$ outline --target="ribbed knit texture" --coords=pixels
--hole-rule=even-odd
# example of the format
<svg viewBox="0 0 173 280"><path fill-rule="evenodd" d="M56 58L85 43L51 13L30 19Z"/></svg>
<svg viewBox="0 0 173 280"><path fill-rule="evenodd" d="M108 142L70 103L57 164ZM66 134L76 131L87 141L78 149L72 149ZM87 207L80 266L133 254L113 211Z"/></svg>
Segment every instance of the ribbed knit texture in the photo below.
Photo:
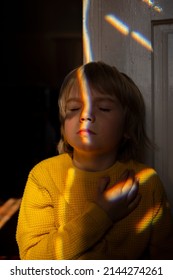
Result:
<svg viewBox="0 0 173 280"><path fill-rule="evenodd" d="M173 226L169 207L166 198L163 186L158 176L154 170L142 164L132 161L125 163L116 162L112 167L104 171L96 172L88 172L80 170L73 166L72 160L68 154L63 154L42 161L33 168L30 172L23 196L19 214L16 236L21 259L35 260L38 259L102 259L139 259L143 258L160 259L173 259ZM142 196L141 200L137 208L126 217L114 224L104 210L94 203L94 198L98 190L98 183L100 178L104 176L110 176L111 180L110 185L113 185L120 176L127 169L134 169L140 184L140 192Z"/></svg>

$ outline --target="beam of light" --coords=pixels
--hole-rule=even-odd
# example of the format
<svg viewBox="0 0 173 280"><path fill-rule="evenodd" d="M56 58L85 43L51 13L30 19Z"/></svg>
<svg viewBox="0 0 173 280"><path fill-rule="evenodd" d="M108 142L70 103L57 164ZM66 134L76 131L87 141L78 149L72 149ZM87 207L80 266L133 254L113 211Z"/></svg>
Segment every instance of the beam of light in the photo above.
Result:
<svg viewBox="0 0 173 280"><path fill-rule="evenodd" d="M155 172L152 168L147 168L143 169L136 174L136 177L140 179L140 183L142 184L147 182L148 179L154 176L155 176L156 173Z"/></svg>
<svg viewBox="0 0 173 280"><path fill-rule="evenodd" d="M83 105L83 110L82 112L83 116L90 116L91 114L91 95L90 91L86 78L84 74L83 69L79 68L77 71L77 77L79 84L80 92L82 100L84 107ZM83 142L86 143L90 143L91 140L89 134L85 134L84 136L82 133L81 137ZM80 125L80 129L87 129L89 124L89 121L82 121Z"/></svg>
<svg viewBox="0 0 173 280"><path fill-rule="evenodd" d="M138 32L132 31L131 33L131 37L139 43L144 47L150 51L153 52L153 48L152 47L151 42Z"/></svg>
<svg viewBox="0 0 173 280"><path fill-rule="evenodd" d="M161 217L163 212L163 211L161 207L160 210L158 205L155 206L155 207L148 210L148 211L138 223L136 226L136 229L137 233L140 233L146 229L151 223L152 222L153 224L157 222L160 217ZM155 171L153 169L149 168L145 168L137 173L136 176L139 180L140 184L144 184L152 177L156 175ZM155 214L158 210L159 209L159 214L157 215L157 219L153 220L154 212ZM167 206L168 208L168 205Z"/></svg>
<svg viewBox="0 0 173 280"><path fill-rule="evenodd" d="M152 222L154 224L159 220L162 215L163 211L162 207L159 211L159 214L157 214L157 219L153 220L153 215L158 211L159 207L157 204L155 207L150 209L138 223L136 226L136 232L139 233L140 233L146 229L151 223Z"/></svg>
<svg viewBox="0 0 173 280"><path fill-rule="evenodd" d="M158 6L154 6L154 10L160 13L164 11L163 10L162 8Z"/></svg>
<svg viewBox="0 0 173 280"><path fill-rule="evenodd" d="M136 223L135 229L138 234L145 230L151 223L155 224L160 218L162 216L163 210L162 208L159 208L159 205L156 205L156 206L148 210L147 212L137 224ZM125 195L126 191L127 193L132 182L127 180L123 180L121 181L120 181L116 184L110 188L108 188L104 195L106 199L110 201L114 201L120 199L123 193L122 191L121 193L121 189L126 185L124 192ZM138 178L141 185L146 183L146 181L147 181L156 174L154 170L150 168L145 168L137 173L134 177ZM157 212L157 218L153 218ZM169 205L167 202L167 206L169 209ZM158 208L159 210L159 213L158 210Z"/></svg>
<svg viewBox="0 0 173 280"><path fill-rule="evenodd" d="M126 25L121 21L114 15L110 14L105 16L105 20L108 22L115 28L124 35L126 35L126 36L131 34L131 37L148 50L151 51L153 51L153 49L151 45L151 42L144 37L143 35L138 32L133 31L131 32L129 31L129 27Z"/></svg>
<svg viewBox="0 0 173 280"><path fill-rule="evenodd" d="M93 61L93 55L92 55L90 39L88 28L88 12L89 8L90 0L83 0L83 46L84 58L84 62L87 63L91 61Z"/></svg>
<svg viewBox="0 0 173 280"><path fill-rule="evenodd" d="M58 214L58 218L59 222L62 226L60 226L58 230L59 234L58 239L56 239L56 243L55 248L58 248L57 256L61 259L64 259L64 247L63 234L64 228L63 230L63 225L66 218L66 211L65 211L67 207L66 202L69 202L70 200L71 192L71 188L73 184L75 177L75 169L71 168L69 168L67 172L66 180L65 183L65 187L63 191L62 189L62 195L59 195L59 208L60 208L57 214ZM62 215L62 209L64 209L64 215Z"/></svg>
<svg viewBox="0 0 173 280"><path fill-rule="evenodd" d="M124 35L128 35L129 33L129 29L127 25L126 25L114 15L110 14L105 16L105 20L109 23L120 32Z"/></svg>
<svg viewBox="0 0 173 280"><path fill-rule="evenodd" d="M130 188L131 190L132 179L130 178L126 179L124 179L120 181L110 188L107 189L104 193L104 197L109 201L113 201L121 199L123 195L126 195L129 191Z"/></svg>
<svg viewBox="0 0 173 280"><path fill-rule="evenodd" d="M66 201L70 202L69 201L71 188L73 184L75 176L75 169L71 168L69 168L67 174L65 186L66 186L65 191L66 194L65 195Z"/></svg>
<svg viewBox="0 0 173 280"><path fill-rule="evenodd" d="M148 0L142 0L142 2L145 2L149 7L154 9L156 12L160 13L164 10L159 6L154 4L154 1Z"/></svg>

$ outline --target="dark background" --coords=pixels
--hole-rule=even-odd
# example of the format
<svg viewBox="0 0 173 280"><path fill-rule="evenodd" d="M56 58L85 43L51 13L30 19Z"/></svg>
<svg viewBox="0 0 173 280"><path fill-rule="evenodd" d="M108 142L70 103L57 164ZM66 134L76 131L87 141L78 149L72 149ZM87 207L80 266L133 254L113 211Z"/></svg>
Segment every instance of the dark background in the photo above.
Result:
<svg viewBox="0 0 173 280"><path fill-rule="evenodd" d="M0 69L1 67L0 80L1 110L1 167L2 173L0 191L0 204L12 197L22 197L23 192L29 171L35 164L43 159L57 154L56 146L59 139L59 126L57 100L60 87L65 76L69 71L81 64L83 60L82 47L82 0L67 0L63 1L51 0L1 0L0 45ZM13 217L0 231L0 255L6 255L10 256L18 254L15 242L15 232L18 212Z"/></svg>
<svg viewBox="0 0 173 280"><path fill-rule="evenodd" d="M56 144L59 138L59 125L57 103L57 99L60 86L66 74L75 67L82 63L82 0L65 1L49 0L3 0L1 3L1 34L0 38L1 42L1 61L0 65L1 69L0 81L1 107L2 136L3 144L2 151L4 155L3 170L4 181L0 189L0 196L3 200L9 197L17 197L22 195L27 175L33 165L43 159L56 154Z"/></svg>

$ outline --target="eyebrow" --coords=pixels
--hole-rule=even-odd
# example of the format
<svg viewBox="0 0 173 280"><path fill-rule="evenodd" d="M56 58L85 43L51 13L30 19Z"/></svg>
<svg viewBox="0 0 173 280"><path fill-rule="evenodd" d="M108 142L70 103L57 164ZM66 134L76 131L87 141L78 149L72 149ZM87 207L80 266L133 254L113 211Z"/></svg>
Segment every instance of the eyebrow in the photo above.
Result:
<svg viewBox="0 0 173 280"><path fill-rule="evenodd" d="M82 102L81 98L76 98L78 97L74 98L76 97L67 99L66 103L75 102Z"/></svg>
<svg viewBox="0 0 173 280"><path fill-rule="evenodd" d="M94 99L94 103L95 101L98 102L103 101L107 101L113 103L117 100L112 99L114 98L104 97L95 97ZM67 101L67 103L74 102L82 102L82 98L75 97L67 99L66 103Z"/></svg>
<svg viewBox="0 0 173 280"><path fill-rule="evenodd" d="M106 97L97 97L93 100L97 102L98 101L107 101L113 103L117 100L112 99L114 98Z"/></svg>

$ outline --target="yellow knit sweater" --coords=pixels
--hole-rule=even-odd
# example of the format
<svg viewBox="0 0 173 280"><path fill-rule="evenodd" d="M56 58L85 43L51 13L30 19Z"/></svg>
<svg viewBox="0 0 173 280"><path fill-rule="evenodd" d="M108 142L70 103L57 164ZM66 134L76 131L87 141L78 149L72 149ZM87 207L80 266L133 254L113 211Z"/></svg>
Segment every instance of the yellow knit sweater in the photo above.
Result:
<svg viewBox="0 0 173 280"><path fill-rule="evenodd" d="M91 259L139 259L143 258L152 259L173 259L173 224L170 211L162 184L155 170L137 162L131 161L127 163L116 162L113 166L104 171L94 172L87 172L74 167L71 159L68 154L63 154L42 161L33 168L29 175L22 200L18 221L16 236L21 259L35 260L38 259ZM126 169L134 169L139 179L140 186L141 200L136 209L120 221L113 223L103 209L93 202L93 198L97 191L99 177L110 175L111 180L110 184L114 184L115 182Z"/></svg>

